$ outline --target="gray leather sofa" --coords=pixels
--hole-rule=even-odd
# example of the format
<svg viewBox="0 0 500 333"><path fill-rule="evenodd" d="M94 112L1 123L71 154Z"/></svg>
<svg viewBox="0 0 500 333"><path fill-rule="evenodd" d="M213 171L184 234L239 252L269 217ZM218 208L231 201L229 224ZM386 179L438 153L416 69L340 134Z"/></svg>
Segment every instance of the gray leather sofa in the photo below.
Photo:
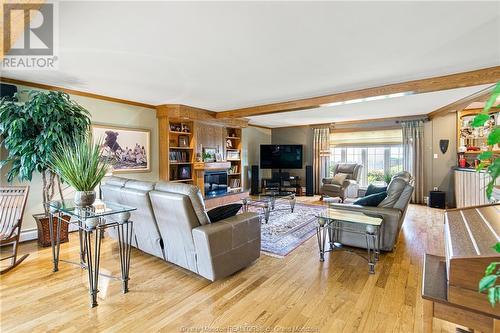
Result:
<svg viewBox="0 0 500 333"><path fill-rule="evenodd" d="M351 204L331 204L332 208L364 213L370 216L381 217L383 220L381 228L381 250L386 251L392 251L395 245L404 220L409 203L414 189L411 176L408 172L400 172L392 177L387 189L387 197L376 207L370 207ZM350 246L366 248L366 240L364 236L350 233L342 233L341 231L339 238L340 243Z"/></svg>
<svg viewBox="0 0 500 333"><path fill-rule="evenodd" d="M244 268L259 258L261 241L260 222L256 213L244 213L215 223L211 223L205 209L204 201L198 188L187 184L161 182L157 183L133 180L117 177L110 177L105 179L101 188L103 200L110 201L132 206L138 208L132 214L131 219L134 223L134 228L132 245L145 252L182 267L213 281L226 277ZM111 227L109 235L116 238L116 234Z"/></svg>
<svg viewBox="0 0 500 333"><path fill-rule="evenodd" d="M320 194L323 196L340 197L343 202L347 198L356 198L358 195L359 183L359 179L361 175L362 165L354 163L340 163L335 165L333 172L334 177L337 174L341 173L346 175L346 179L344 180L342 184L336 184L332 178L326 178L322 179L322 185L320 189Z"/></svg>

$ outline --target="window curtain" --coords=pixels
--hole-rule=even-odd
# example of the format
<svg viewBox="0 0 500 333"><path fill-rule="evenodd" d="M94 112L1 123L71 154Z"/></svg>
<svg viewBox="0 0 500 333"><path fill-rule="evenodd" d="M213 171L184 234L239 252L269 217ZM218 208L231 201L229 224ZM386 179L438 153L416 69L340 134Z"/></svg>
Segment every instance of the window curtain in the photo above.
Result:
<svg viewBox="0 0 500 333"><path fill-rule="evenodd" d="M423 128L424 124L423 120L414 120L412 121L405 121L401 122L402 126L403 148L403 162L404 170L410 172L414 179L414 190L411 201L412 203L421 204L423 203L424 193L424 180L423 169L424 147Z"/></svg>
<svg viewBox="0 0 500 333"><path fill-rule="evenodd" d="M330 128L315 128L313 135L313 163L314 193L319 194L320 192L321 183L322 179L328 177L328 171L330 159Z"/></svg>

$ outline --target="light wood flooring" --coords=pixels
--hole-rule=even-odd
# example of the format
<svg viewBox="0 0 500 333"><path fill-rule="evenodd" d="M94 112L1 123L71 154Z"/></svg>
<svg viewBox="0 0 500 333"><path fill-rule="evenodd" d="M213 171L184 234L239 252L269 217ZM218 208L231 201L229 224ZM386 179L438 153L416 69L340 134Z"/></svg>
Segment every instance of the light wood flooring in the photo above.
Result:
<svg viewBox="0 0 500 333"><path fill-rule="evenodd" d="M314 236L282 260L264 255L253 265L229 278L213 283L166 262L136 250L132 254L130 293L123 295L118 281L100 277L99 307L90 308L87 287L87 272L69 264L60 263L60 272L52 273L50 248L37 248L35 241L21 245L21 253L29 252L30 256L17 268L0 279L0 329L2 333L15 332L238 332L304 332L421 332L422 303L421 299L422 255L426 252L443 255L443 211L411 205L395 251L381 256L375 275L368 275L366 262L352 253L338 252L326 255L325 262L319 262L317 243ZM117 244L107 237L103 242L101 272L119 275ZM72 234L69 242L61 246L61 258L74 260L78 259L77 234ZM454 332L454 325L435 319L435 332ZM318 204L317 197L308 202Z"/></svg>

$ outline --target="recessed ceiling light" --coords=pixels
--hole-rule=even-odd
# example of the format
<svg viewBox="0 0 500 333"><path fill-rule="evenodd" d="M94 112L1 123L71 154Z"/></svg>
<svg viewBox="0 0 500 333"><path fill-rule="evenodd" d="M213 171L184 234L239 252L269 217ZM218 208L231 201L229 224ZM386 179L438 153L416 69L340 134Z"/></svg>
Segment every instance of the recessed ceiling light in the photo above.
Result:
<svg viewBox="0 0 500 333"><path fill-rule="evenodd" d="M352 104L371 101L380 100L406 96L411 95L414 93L411 91L407 92L403 92L384 95L370 96L370 97L355 99L338 102L334 102L320 105L323 107L328 107L341 105L346 104Z"/></svg>

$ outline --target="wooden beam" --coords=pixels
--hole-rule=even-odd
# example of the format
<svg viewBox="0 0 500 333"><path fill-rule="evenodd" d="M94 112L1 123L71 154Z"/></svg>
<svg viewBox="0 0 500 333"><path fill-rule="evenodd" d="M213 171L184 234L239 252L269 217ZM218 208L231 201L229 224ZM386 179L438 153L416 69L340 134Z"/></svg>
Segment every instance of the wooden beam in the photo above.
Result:
<svg viewBox="0 0 500 333"><path fill-rule="evenodd" d="M494 85L458 100L449 104L439 108L433 111L428 114L429 118L432 119L439 116L443 116L451 112L457 112L462 110L474 102L482 102L486 101L489 97L495 85Z"/></svg>
<svg viewBox="0 0 500 333"><path fill-rule="evenodd" d="M410 81L363 89L336 93L322 96L270 104L231 110L217 113L217 118L227 118L244 117L277 113L314 108L331 103L370 97L397 93L410 92L413 94L418 94L444 90L460 88L485 84L494 83L500 80L500 66L471 71Z"/></svg>
<svg viewBox="0 0 500 333"><path fill-rule="evenodd" d="M238 127L240 128L248 126L248 119L240 118L218 119L215 112L204 109L199 108L181 104L166 104L157 106L157 117L160 118L164 117L197 121L208 123L214 125L218 125L228 127Z"/></svg>
<svg viewBox="0 0 500 333"><path fill-rule="evenodd" d="M156 109L156 106L148 104L133 101L101 95L70 89L49 85L20 80L3 77L0 77L1 82L30 87L39 89L65 92L72 95L76 95L91 98L103 100L111 102L125 104L140 107L151 109Z"/></svg>
<svg viewBox="0 0 500 333"><path fill-rule="evenodd" d="M29 11L23 11L17 10L11 12L11 18L7 25L4 22L4 10L10 5L16 6L19 5L23 5L32 10L39 10L42 5L47 1L43 0L18 0L14 2L9 2L2 0L0 3L0 23L5 30L0 35L0 48L1 60L10 50L12 45L24 32L24 31L29 25L32 18ZM7 35L10 39L10 41L5 41L4 39Z"/></svg>

